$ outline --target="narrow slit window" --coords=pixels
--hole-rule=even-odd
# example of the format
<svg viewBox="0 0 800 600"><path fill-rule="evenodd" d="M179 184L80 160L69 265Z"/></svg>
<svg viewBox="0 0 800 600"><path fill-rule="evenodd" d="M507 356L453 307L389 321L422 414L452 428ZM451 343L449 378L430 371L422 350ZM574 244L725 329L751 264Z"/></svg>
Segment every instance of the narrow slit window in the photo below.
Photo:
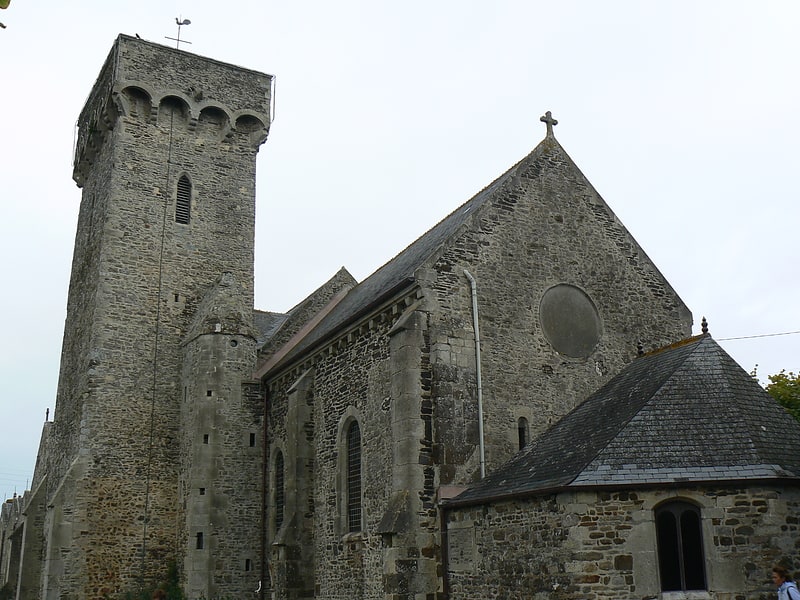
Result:
<svg viewBox="0 0 800 600"><path fill-rule="evenodd" d="M197 532L196 537L196 549L200 550L204 549L204 539L203 532Z"/></svg>
<svg viewBox="0 0 800 600"><path fill-rule="evenodd" d="M284 520L285 500L284 458L282 452L278 451L275 462L275 530L278 531L282 525Z"/></svg>
<svg viewBox="0 0 800 600"><path fill-rule="evenodd" d="M359 424L355 421L350 424L347 433L347 520L349 532L356 532L361 530L362 511L361 500L361 440Z"/></svg>
<svg viewBox="0 0 800 600"><path fill-rule="evenodd" d="M249 572L250 571L252 570L252 564L251 559L245 559L245 571Z"/></svg>
<svg viewBox="0 0 800 600"><path fill-rule="evenodd" d="M189 224L190 219L192 187L187 175L180 176L177 186L176 206L175 219L178 224Z"/></svg>
<svg viewBox="0 0 800 600"><path fill-rule="evenodd" d="M249 443L250 447L255 447L256 443L256 434L254 433L250 433L249 436Z"/></svg>
<svg viewBox="0 0 800 600"><path fill-rule="evenodd" d="M526 446L529 441L529 431L528 420L524 417L520 417L518 420L518 447L520 450Z"/></svg>

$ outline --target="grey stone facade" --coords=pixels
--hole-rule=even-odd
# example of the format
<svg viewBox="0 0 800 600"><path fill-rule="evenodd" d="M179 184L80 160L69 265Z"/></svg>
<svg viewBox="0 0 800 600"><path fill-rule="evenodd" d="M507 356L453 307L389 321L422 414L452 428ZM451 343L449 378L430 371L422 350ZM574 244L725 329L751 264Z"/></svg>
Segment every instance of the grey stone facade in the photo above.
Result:
<svg viewBox="0 0 800 600"><path fill-rule="evenodd" d="M440 514L437 505L444 489L476 481L480 468L476 357L471 286L465 270L476 280L482 355L483 432L487 471L500 466L518 450L520 417L528 424L527 436L536 436L636 355L637 339L653 347L690 334L691 317L687 309L553 137L546 138L528 157L426 234L331 308L327 316L263 375L268 387L268 467L274 470L278 452L286 465L285 519L276 531L274 494L270 500L268 537L272 586L277 598L430 598L443 592ZM344 431L355 419L362 433L362 527L353 533L345 526ZM562 285L589 309L583 317L541 315L542 297ZM551 338L576 336L590 343L567 348L575 357L556 350L541 324L555 318Z"/></svg>
<svg viewBox="0 0 800 600"><path fill-rule="evenodd" d="M164 580L171 563L188 598L295 598L425 600L452 598L654 598L651 515L663 491L570 491L459 507L446 500L500 468L644 351L690 336L692 320L689 310L553 136L551 119L545 138L531 153L360 284L343 269L285 315L253 310L255 156L269 129L271 76L120 35L79 118L74 177L83 192L76 239L55 416L45 427L31 492L4 505L0 525L0 583L11 586L17 598L109 599ZM796 530L797 491L764 485L756 489L688 486L680 492L702 505L704 534L713 543L711 580L720 583L716 600L739 600L733 589L750 589L763 564L747 558L761 544L784 549ZM727 559L745 570L724 571Z"/></svg>
<svg viewBox="0 0 800 600"><path fill-rule="evenodd" d="M502 598L513 600L638 600L643 598L729 600L772 600L776 595L768 577L772 566L796 552L800 490L769 486L733 487L677 487L669 489L608 492L567 492L526 499L510 500L453 511L448 518L448 579L452 598ZM659 584L654 508L662 501L677 498L688 500L700 506L708 592L662 593Z"/></svg>
<svg viewBox="0 0 800 600"><path fill-rule="evenodd" d="M73 178L83 190L73 262L56 407L45 454L38 465L33 488L48 506L41 525L37 523L39 576L34 591L20 593L22 598L105 598L164 580L168 564L176 563L194 597L241 594L256 589L260 521L242 519L242 512L258 514L263 402L243 391L243 383L251 380L255 356L255 331L252 324L255 191L255 156L269 128L271 77L125 36L118 37L80 117ZM216 314L203 299L221 284L228 285L226 314ZM180 202L190 215L185 223L176 217ZM253 489L250 501L241 498L241 488ZM200 550L196 534L201 531L206 538ZM202 486L209 491L201 498L196 491ZM26 542L24 552L38 551Z"/></svg>
<svg viewBox="0 0 800 600"><path fill-rule="evenodd" d="M441 506L446 526L444 564L447 591L452 598L498 597L507 598L715 600L766 599L776 595L768 575L776 563L793 570L800 564L797 515L800 496L800 425L706 333L640 356L507 463Z"/></svg>

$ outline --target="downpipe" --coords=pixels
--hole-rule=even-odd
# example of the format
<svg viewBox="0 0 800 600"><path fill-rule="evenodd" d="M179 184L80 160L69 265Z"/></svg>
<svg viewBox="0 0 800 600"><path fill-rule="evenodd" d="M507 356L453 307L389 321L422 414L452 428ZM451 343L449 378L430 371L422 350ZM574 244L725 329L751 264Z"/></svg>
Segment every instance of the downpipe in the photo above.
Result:
<svg viewBox="0 0 800 600"><path fill-rule="evenodd" d="M480 459L480 477L482 480L485 476L485 458L483 402L482 397L482 376L481 367L480 338L478 320L478 312L477 289L476 281L469 271L464 269L464 273L470 284L471 290L473 320L476 366L477 399L478 407L479 447Z"/></svg>

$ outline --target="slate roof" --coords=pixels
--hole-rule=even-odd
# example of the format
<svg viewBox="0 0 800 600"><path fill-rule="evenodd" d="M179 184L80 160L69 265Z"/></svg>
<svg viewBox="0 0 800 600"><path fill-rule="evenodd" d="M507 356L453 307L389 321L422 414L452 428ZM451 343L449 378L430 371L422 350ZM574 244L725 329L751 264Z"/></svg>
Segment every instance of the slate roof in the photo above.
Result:
<svg viewBox="0 0 800 600"><path fill-rule="evenodd" d="M281 313L257 310L254 310L253 314L254 320L254 325L258 333L257 343L259 347L271 338L289 317L289 313Z"/></svg>
<svg viewBox="0 0 800 600"><path fill-rule="evenodd" d="M800 425L710 337L707 333L638 358L500 469L458 495L449 504L479 504L505 497L545 493L574 488L599 488L754 480L793 480L800 486Z"/></svg>
<svg viewBox="0 0 800 600"><path fill-rule="evenodd" d="M355 321L373 308L415 282L415 272L449 239L461 229L478 209L490 200L495 192L512 177L520 166L538 159L547 151L557 150L566 154L555 138L547 137L528 155L513 166L489 185L446 217L353 289L325 319L272 370L276 371L321 343L348 324Z"/></svg>

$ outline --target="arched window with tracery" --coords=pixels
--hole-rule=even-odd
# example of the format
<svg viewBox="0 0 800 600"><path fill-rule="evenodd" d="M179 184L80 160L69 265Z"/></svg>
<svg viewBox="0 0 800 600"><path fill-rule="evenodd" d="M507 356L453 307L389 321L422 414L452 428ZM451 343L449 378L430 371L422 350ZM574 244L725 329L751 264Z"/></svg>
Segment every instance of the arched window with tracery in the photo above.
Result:
<svg viewBox="0 0 800 600"><path fill-rule="evenodd" d="M189 224L191 213L191 206L192 186L190 180L186 175L182 175L178 180L176 198L175 221L180 224Z"/></svg>
<svg viewBox="0 0 800 600"><path fill-rule="evenodd" d="M285 507L285 469L283 453L278 449L275 461L275 530L277 532L281 527L284 521Z"/></svg>
<svg viewBox="0 0 800 600"><path fill-rule="evenodd" d="M361 477L361 436L358 422L354 420L349 424L346 434L346 507L347 531L352 532L361 531L362 527Z"/></svg>
<svg viewBox="0 0 800 600"><path fill-rule="evenodd" d="M693 504L683 501L670 501L657 507L655 513L657 536L658 558L662 591L691 591L707 589L700 512L699 508Z"/></svg>

